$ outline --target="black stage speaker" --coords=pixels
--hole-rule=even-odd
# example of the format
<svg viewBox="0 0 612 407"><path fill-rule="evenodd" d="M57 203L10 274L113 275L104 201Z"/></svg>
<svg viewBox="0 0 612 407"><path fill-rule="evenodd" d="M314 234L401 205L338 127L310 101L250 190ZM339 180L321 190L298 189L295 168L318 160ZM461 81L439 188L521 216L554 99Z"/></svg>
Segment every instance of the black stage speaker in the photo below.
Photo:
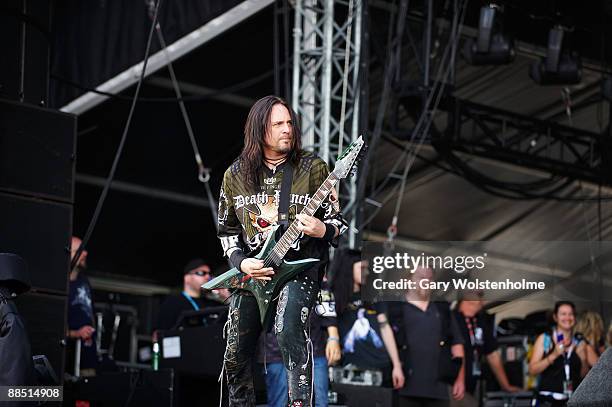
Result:
<svg viewBox="0 0 612 407"><path fill-rule="evenodd" d="M18 254L27 262L32 283L32 292L18 298L16 302L28 331L33 355L46 355L59 378L63 379L64 348L61 344L65 334L68 276L70 257L69 246L72 229L74 163L76 131L76 116L30 105L0 100L0 252L10 252ZM19 3L26 4L25 0Z"/></svg>
<svg viewBox="0 0 612 407"><path fill-rule="evenodd" d="M18 254L25 259L28 265L32 283L32 290L67 295L67 281L70 257L68 249L71 233L72 205L0 192L0 213L2 217L0 224L0 251Z"/></svg>
<svg viewBox="0 0 612 407"><path fill-rule="evenodd" d="M3 40L2 55L2 62L0 66L0 97L21 101L37 105L47 105L49 89L50 44L52 40L50 33L51 15L51 0L3 0L0 9L0 36Z"/></svg>
<svg viewBox="0 0 612 407"><path fill-rule="evenodd" d="M532 391L523 391L515 393L511 393L502 391L496 392L487 392L484 402L484 407L530 407L535 405L534 394Z"/></svg>
<svg viewBox="0 0 612 407"><path fill-rule="evenodd" d="M33 290L66 295L69 260L69 247L72 225L72 214L76 128L76 116L24 104L0 100L0 211L2 218L0 225L0 251L16 253L25 259L29 267Z"/></svg>
<svg viewBox="0 0 612 407"><path fill-rule="evenodd" d="M77 400L89 401L91 406L100 407L133 406L170 407L174 405L173 371L169 369L163 369L158 371L143 370L129 373L102 373L93 377L81 378L76 382L66 382L64 388L64 406L74 406ZM212 401L209 405L216 405Z"/></svg>
<svg viewBox="0 0 612 407"><path fill-rule="evenodd" d="M0 189L9 192L67 203L72 203L75 156L76 132L76 117L72 115L0 99Z"/></svg>
<svg viewBox="0 0 612 407"><path fill-rule="evenodd" d="M384 387L366 386L335 383L331 383L331 390L337 392L339 397L339 401L345 405L351 407L393 407L397 405L397 401L393 389Z"/></svg>
<svg viewBox="0 0 612 407"><path fill-rule="evenodd" d="M45 355L52 367L57 377L61 380L64 375L64 354L65 348L64 344L66 312L67 300L65 296L45 294L27 293L17 298L16 305L24 321L25 326L29 336L32 349L32 355Z"/></svg>
<svg viewBox="0 0 612 407"><path fill-rule="evenodd" d="M568 407L587 407L612 406L612 380L609 378L612 371L612 349L608 348L602 355L599 360L588 373L569 400Z"/></svg>

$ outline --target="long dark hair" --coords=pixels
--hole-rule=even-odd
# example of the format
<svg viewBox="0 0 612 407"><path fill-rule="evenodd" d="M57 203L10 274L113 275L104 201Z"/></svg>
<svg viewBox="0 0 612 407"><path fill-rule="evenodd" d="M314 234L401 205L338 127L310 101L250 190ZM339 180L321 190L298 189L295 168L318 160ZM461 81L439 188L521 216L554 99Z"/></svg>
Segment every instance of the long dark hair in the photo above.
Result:
<svg viewBox="0 0 612 407"><path fill-rule="evenodd" d="M353 287L354 283L353 274L353 264L361 259L361 252L349 249L340 249L335 252L334 258L328 271L331 276L331 288L334 295L336 311L339 315L345 310L351 301L353 294Z"/></svg>
<svg viewBox="0 0 612 407"><path fill-rule="evenodd" d="M301 131L298 123L297 116L285 100L273 95L260 98L250 109L244 128L244 147L239 158L241 171L245 177L245 184L254 191L259 182L259 176L264 165L263 156L263 151L264 139L270 123L270 117L273 106L277 104L281 104L289 111L292 122L292 136L291 149L287 158L290 164L296 167L301 156Z"/></svg>

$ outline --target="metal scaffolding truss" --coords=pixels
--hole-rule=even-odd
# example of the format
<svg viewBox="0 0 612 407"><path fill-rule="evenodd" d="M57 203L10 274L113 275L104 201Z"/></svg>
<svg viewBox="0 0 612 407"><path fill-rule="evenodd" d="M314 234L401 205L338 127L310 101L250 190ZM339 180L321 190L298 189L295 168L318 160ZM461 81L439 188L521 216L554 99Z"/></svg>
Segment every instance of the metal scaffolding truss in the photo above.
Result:
<svg viewBox="0 0 612 407"><path fill-rule="evenodd" d="M607 157L604 152L607 147L602 141L603 137L598 134L562 125L554 122L541 120L461 100L454 100L454 113L450 122L452 139L450 144L453 149L500 160L515 163L561 175L593 182L609 181Z"/></svg>
<svg viewBox="0 0 612 407"><path fill-rule="evenodd" d="M301 118L303 148L313 151L332 166L343 149L359 136L359 110L360 88L359 74L362 30L362 20L363 4L361 0L295 0L294 5L295 14L294 27L292 106ZM355 234L356 180L350 179L341 184L340 197L346 214L351 221L351 227L348 235L350 247L355 246Z"/></svg>

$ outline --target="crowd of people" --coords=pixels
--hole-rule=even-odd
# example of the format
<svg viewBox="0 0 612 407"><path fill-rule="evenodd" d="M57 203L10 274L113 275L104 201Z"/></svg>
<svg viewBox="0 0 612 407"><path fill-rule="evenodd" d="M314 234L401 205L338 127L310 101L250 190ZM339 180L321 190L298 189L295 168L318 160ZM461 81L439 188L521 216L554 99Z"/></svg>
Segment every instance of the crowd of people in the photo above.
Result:
<svg viewBox="0 0 612 407"><path fill-rule="evenodd" d="M383 385L396 388L400 406L427 406L431 405L478 406L482 395L484 364L488 366L502 391L513 393L527 390L511 383L506 373L497 338L494 316L486 313L482 292L470 291L462 293L459 301L451 308L447 302L432 300L430 290L409 290L405 302L366 303L360 293L364 277L363 264L358 253L338 251L331 270L333 274L332 285L335 300L342 352L341 364L382 371ZM575 304L568 301L558 301L552 310L550 329L536 337L527 360L529 374L539 377L535 395L542 405L563 405L610 343L611 325L606 342L603 320L597 312L588 310L577 316ZM433 278L431 269L418 269L412 279Z"/></svg>
<svg viewBox="0 0 612 407"><path fill-rule="evenodd" d="M452 308L449 303L432 300L430 290L411 290L403 303L365 302L361 292L364 274L364 264L358 251L338 250L327 272L333 277L330 284L325 278L309 322L309 337L312 342L314 406L328 406L329 366L345 367L380 373L382 380L377 385L395 389L399 406L478 406L482 395L484 364L488 366L501 390L513 393L526 390L511 383L504 368L504 362L498 345L494 317L484 310L485 303L480 292L466 292ZM564 405L568 397L605 349L611 338L606 339L603 320L597 312L587 311L577 317L574 303L559 300L552 311L553 324L550 329L536 337L528 364L529 373L539 377L537 396L543 405ZM185 266L182 293L168 296L161 306L157 325L158 329L174 329L183 312L219 306L221 301L229 302L230 291L221 290L215 299L205 298L200 287L212 278L211 269L203 259L194 259ZM286 407L288 394L286 374L276 335L273 329L260 335L255 359L265 378L268 407ZM82 288L81 277L72 276L71 283L71 296L69 323L69 337L92 341L94 328L87 318L88 288ZM414 279L432 278L432 269L419 269L414 275ZM88 357L85 350L82 365L88 375Z"/></svg>

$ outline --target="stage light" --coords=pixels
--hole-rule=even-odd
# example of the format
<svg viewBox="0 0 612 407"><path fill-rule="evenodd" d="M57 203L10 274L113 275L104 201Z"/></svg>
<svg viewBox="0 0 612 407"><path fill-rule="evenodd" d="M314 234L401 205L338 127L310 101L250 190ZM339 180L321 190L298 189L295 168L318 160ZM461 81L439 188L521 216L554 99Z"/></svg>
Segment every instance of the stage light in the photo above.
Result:
<svg viewBox="0 0 612 407"><path fill-rule="evenodd" d="M557 26L552 28L549 33L547 56L538 61L534 61L530 68L529 76L537 83L541 85L545 85L576 84L580 82L582 77L582 65L581 60L577 53L569 50L563 50L563 39L565 30L561 27Z"/></svg>
<svg viewBox="0 0 612 407"><path fill-rule="evenodd" d="M501 10L495 3L481 8L480 14L478 36L476 40L472 39L465 40L463 56L470 65L498 65L511 63L515 56L514 43L513 39L499 30L495 30L494 24L496 15Z"/></svg>

